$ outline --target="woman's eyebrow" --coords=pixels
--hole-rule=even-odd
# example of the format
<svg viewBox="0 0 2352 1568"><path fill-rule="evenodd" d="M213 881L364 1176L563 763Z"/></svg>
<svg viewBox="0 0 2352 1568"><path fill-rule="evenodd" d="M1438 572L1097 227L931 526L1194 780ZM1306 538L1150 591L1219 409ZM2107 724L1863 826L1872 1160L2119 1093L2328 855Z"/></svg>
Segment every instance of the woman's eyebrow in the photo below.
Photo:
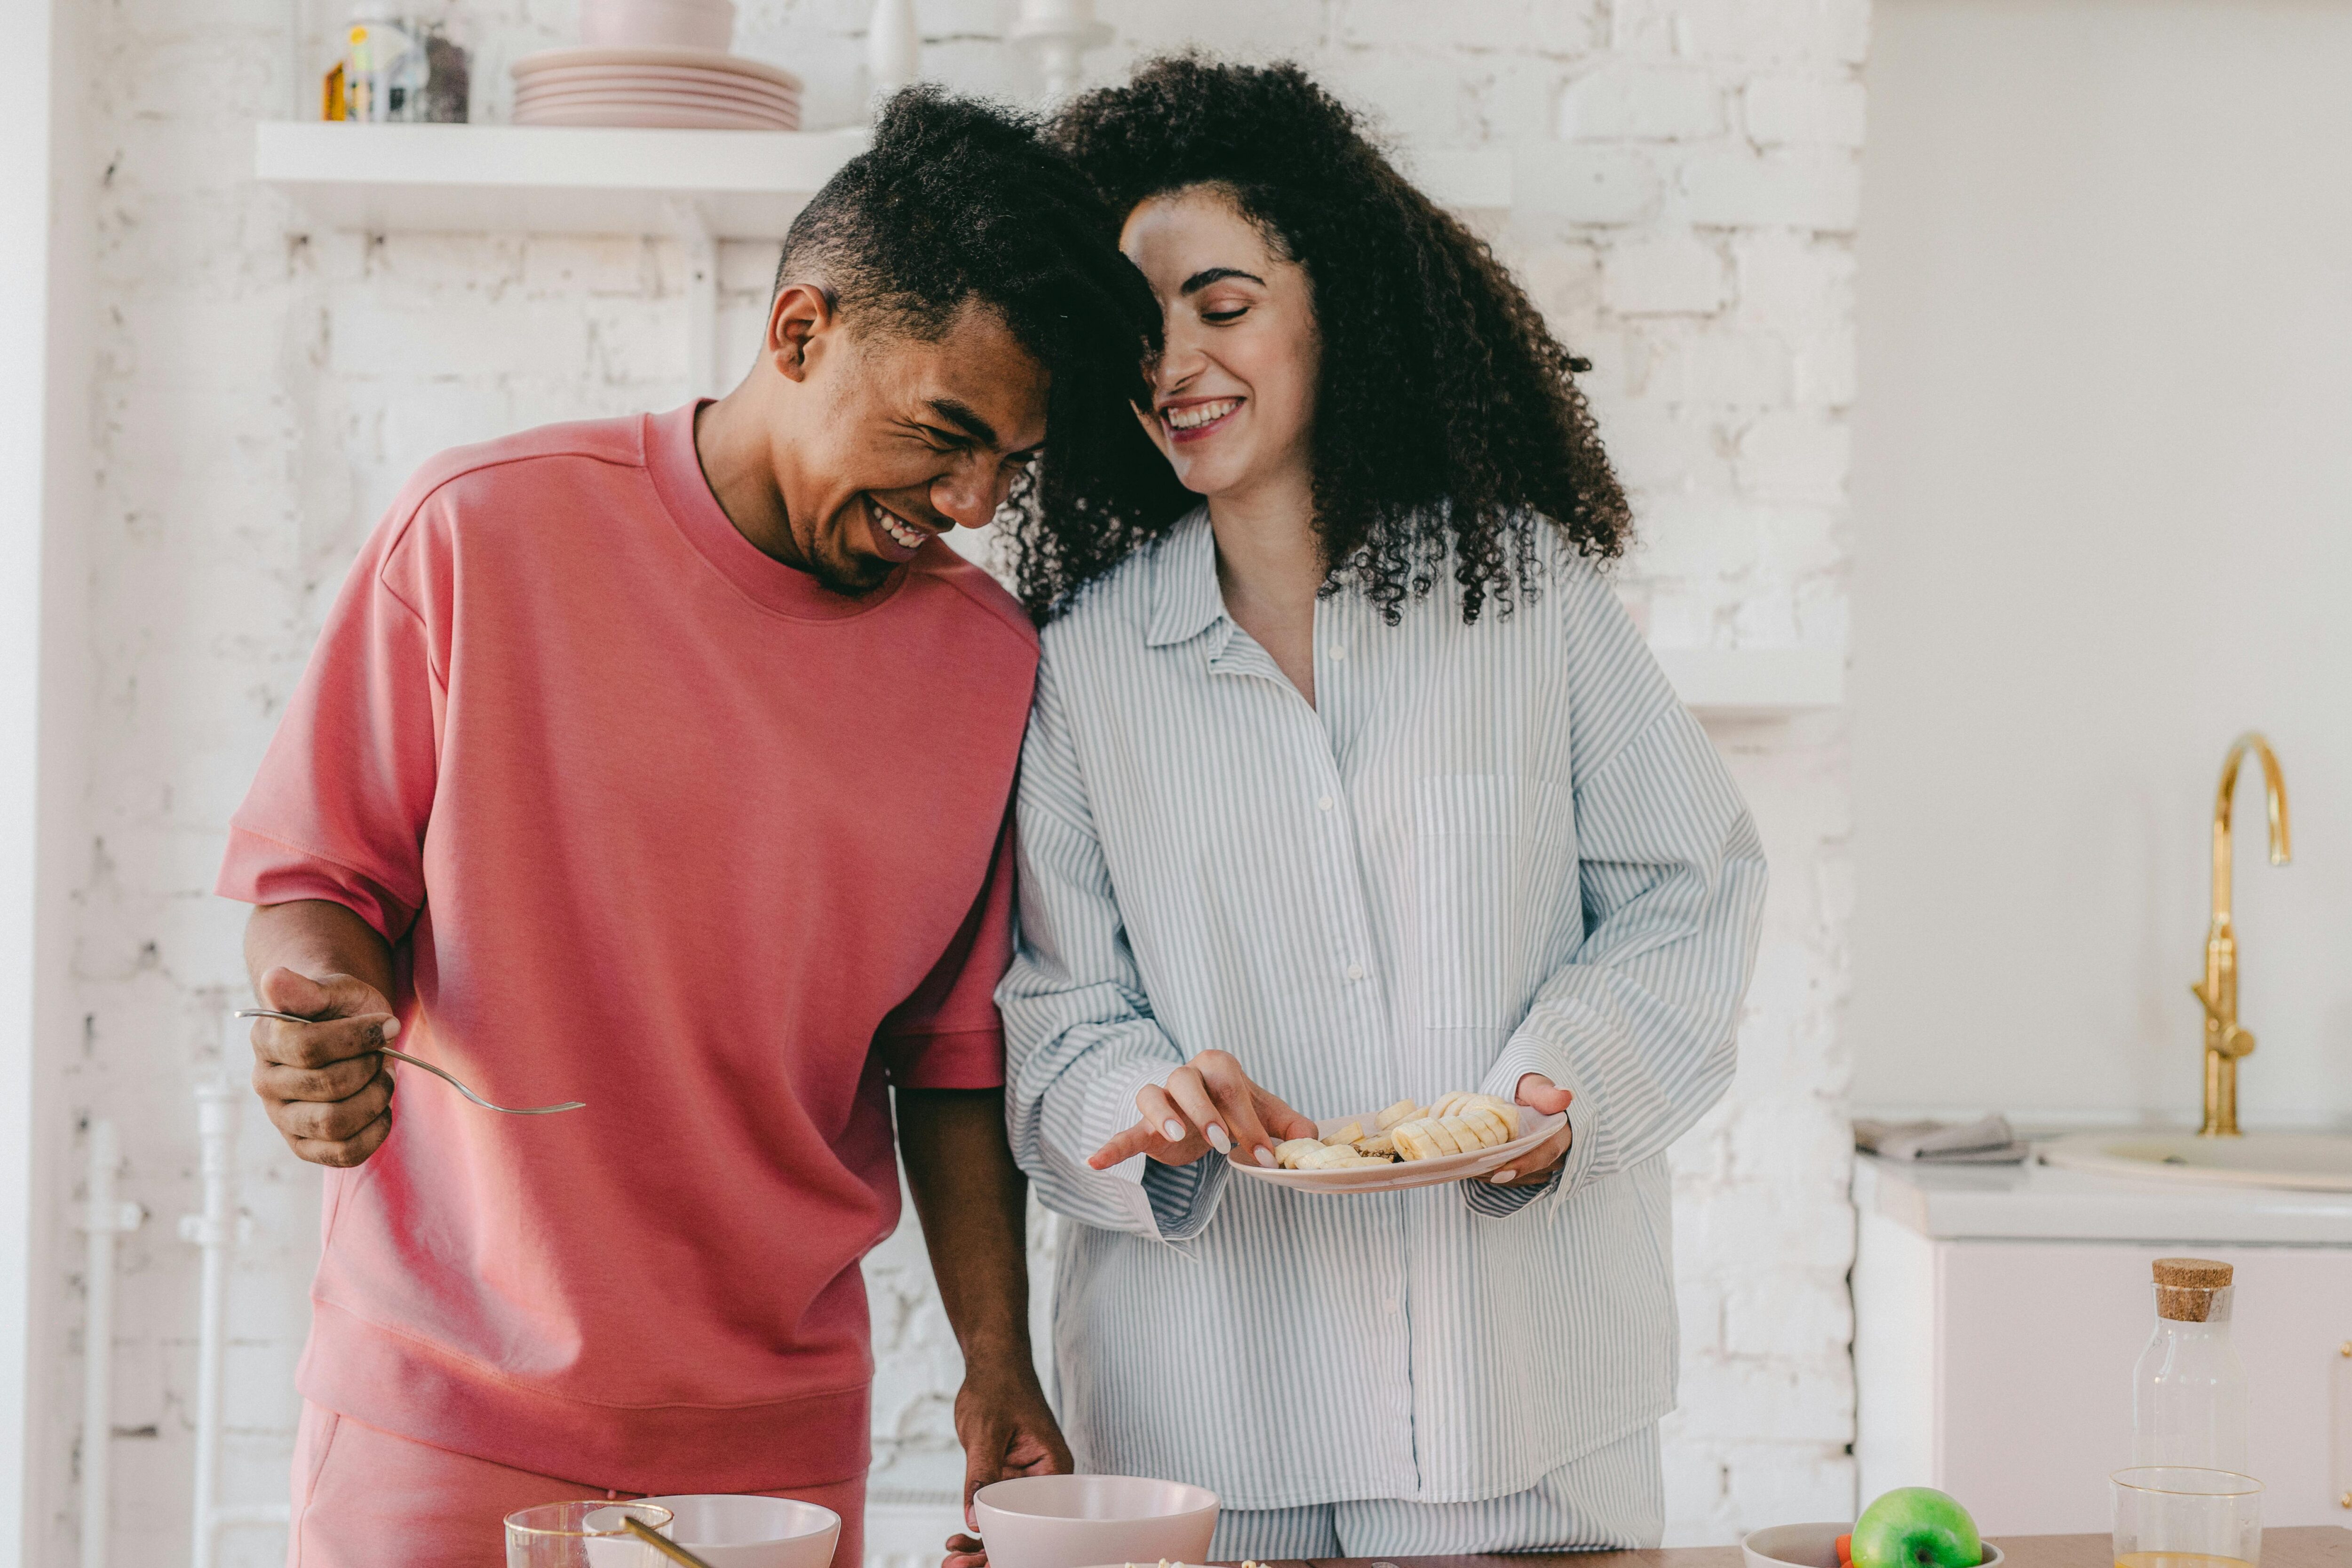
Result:
<svg viewBox="0 0 2352 1568"><path fill-rule="evenodd" d="M1264 279L1239 268L1217 267L1202 270L1188 277L1181 287L1180 293L1189 296L1217 282L1231 278L1241 278L1265 287Z"/></svg>

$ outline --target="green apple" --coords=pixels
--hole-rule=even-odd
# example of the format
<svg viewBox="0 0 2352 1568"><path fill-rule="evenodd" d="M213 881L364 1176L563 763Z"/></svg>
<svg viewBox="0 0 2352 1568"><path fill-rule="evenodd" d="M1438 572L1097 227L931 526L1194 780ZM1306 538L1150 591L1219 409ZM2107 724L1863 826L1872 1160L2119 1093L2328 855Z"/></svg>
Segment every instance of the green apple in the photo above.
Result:
<svg viewBox="0 0 2352 1568"><path fill-rule="evenodd" d="M1954 1498L1936 1489L1910 1486L1888 1491L1871 1503L1855 1523L1850 1545L1853 1568L1977 1568L1985 1555L1976 1522Z"/></svg>

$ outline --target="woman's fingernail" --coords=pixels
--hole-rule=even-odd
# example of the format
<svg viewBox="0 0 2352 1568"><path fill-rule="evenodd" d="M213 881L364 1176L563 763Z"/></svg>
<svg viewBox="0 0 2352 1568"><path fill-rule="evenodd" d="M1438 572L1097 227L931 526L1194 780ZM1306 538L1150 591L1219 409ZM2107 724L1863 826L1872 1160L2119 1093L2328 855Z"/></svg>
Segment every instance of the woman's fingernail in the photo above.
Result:
<svg viewBox="0 0 2352 1568"><path fill-rule="evenodd" d="M1171 1118L1163 1123L1161 1128L1164 1138L1171 1142L1182 1142L1185 1136L1184 1125L1181 1121Z"/></svg>
<svg viewBox="0 0 2352 1568"><path fill-rule="evenodd" d="M1204 1130L1204 1135L1212 1146L1220 1154L1230 1154L1232 1146L1231 1140L1220 1124L1211 1123Z"/></svg>
<svg viewBox="0 0 2352 1568"><path fill-rule="evenodd" d="M1274 1167L1276 1164L1276 1157L1273 1150L1261 1145L1255 1153L1257 1163L1265 1167Z"/></svg>
<svg viewBox="0 0 2352 1568"><path fill-rule="evenodd" d="M1496 1173L1491 1179L1497 1184L1506 1184L1515 1179L1517 1173L1513 1169L1507 1168Z"/></svg>
<svg viewBox="0 0 2352 1568"><path fill-rule="evenodd" d="M389 1040L398 1037L401 1027L397 1018L387 1020L381 1028L381 1039Z"/></svg>

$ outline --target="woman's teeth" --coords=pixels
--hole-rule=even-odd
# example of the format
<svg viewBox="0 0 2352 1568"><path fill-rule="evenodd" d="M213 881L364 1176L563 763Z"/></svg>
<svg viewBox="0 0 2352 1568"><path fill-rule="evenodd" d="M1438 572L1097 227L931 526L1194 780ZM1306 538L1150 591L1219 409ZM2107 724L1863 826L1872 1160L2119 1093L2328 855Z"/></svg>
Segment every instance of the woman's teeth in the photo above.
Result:
<svg viewBox="0 0 2352 1568"><path fill-rule="evenodd" d="M1221 400L1215 402L1167 410L1164 416L1171 427L1179 430L1192 429L1209 423L1228 414L1238 406L1238 400Z"/></svg>
<svg viewBox="0 0 2352 1568"><path fill-rule="evenodd" d="M911 549L919 548L926 537L921 531L903 523L893 514L869 499L869 508L872 515L887 534L901 546Z"/></svg>

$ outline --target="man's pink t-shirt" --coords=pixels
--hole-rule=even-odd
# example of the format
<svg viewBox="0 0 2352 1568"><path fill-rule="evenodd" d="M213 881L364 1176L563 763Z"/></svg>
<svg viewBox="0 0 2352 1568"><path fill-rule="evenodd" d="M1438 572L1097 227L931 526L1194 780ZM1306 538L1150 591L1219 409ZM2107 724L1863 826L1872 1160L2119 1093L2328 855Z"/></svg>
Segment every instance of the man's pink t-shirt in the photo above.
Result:
<svg viewBox="0 0 2352 1568"><path fill-rule="evenodd" d="M1002 1040L991 994L1010 952L1008 804L1034 674L1036 636L1013 599L936 541L873 596L851 601L764 555L731 527L699 471L690 406L669 413L540 429L443 455L420 471L365 545L233 829L218 891L251 904L323 899L351 907L394 944L402 1046L509 1106L584 1100L586 1110L522 1118L480 1111L429 1075L399 1069L391 1135L362 1166L328 1172L313 1327L299 1381L309 1399L386 1431L518 1468L635 1491L752 1491L843 1479L866 1469L871 1353L859 1258L895 1226L899 1204L887 1087L986 1088L1002 1083Z"/></svg>

